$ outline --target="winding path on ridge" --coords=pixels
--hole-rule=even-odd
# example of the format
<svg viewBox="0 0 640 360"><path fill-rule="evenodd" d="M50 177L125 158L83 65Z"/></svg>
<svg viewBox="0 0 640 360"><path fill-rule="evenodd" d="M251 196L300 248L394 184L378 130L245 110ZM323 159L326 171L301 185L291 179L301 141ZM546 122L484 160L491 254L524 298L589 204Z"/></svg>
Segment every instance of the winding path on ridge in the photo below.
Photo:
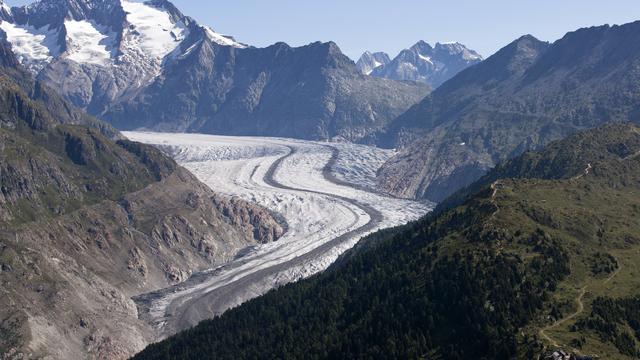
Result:
<svg viewBox="0 0 640 360"><path fill-rule="evenodd" d="M336 249L350 247L355 240L382 227L394 226L390 222L388 209L380 210L385 202L402 200L388 198L336 177L332 171L341 153L337 147L325 144L301 145L296 142L292 144L275 142L283 150L277 158L251 166L247 181L254 186L267 186L280 192L308 197L322 198L329 202L329 209L341 210L345 215L341 217L342 225L330 236L323 234L320 240L312 244L307 244L289 251L284 244L273 243L271 247L254 251L247 256L242 256L214 269L195 274L183 283L135 298L140 318L152 326L158 340L195 325L200 321L217 315L276 286L307 276L322 270L329 264L328 258L335 259ZM297 182L287 179L288 173L278 175L288 166L287 172L296 166L293 157L304 158L305 154L299 154L314 146L315 150L323 148L321 171L316 176L338 188L334 189L320 186L318 190L309 189L314 183L308 179L299 186ZM361 196L354 196L349 191L361 192ZM407 206L415 204L405 201ZM399 203L395 205L401 207L405 203Z"/></svg>
<svg viewBox="0 0 640 360"><path fill-rule="evenodd" d="M558 342L551 337L547 332L575 318L584 312L584 304L582 300L586 294L588 286L584 286L581 290L576 300L577 308L576 312L569 315L568 316L558 320L552 324L543 328L539 331L539 335L546 340L553 346L556 348L560 348L561 346ZM617 259L616 260L619 265L617 270L604 280L603 285L607 284L614 278L619 274L623 266Z"/></svg>

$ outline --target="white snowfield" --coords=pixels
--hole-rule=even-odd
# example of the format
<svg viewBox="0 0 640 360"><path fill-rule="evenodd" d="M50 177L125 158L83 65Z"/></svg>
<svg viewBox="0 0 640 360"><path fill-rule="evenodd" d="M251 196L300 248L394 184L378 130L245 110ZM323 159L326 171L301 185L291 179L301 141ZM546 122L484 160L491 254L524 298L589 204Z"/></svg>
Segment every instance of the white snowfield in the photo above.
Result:
<svg viewBox="0 0 640 360"><path fill-rule="evenodd" d="M38 72L45 66L52 61L54 56L58 56L60 52L59 45L57 44L59 33L56 29L51 29L47 26L39 29L27 25L23 26L17 25L4 21L0 21L0 27L6 34L8 42L12 44L12 49L19 61L28 69L33 72Z"/></svg>
<svg viewBox="0 0 640 360"><path fill-rule="evenodd" d="M182 22L174 23L171 18L169 13L160 9L150 6L144 3L122 0L121 3L124 10L127 13L126 18L131 27L125 29L125 33L123 37L126 41L131 49L139 49L150 58L155 59L161 59L173 51L188 34L188 30Z"/></svg>
<svg viewBox="0 0 640 360"><path fill-rule="evenodd" d="M92 22L84 21L66 20L65 24L67 40L67 58L79 63L84 63L95 64L105 66L109 64L114 47L116 36L114 33L108 31L107 27L102 27Z"/></svg>
<svg viewBox="0 0 640 360"><path fill-rule="evenodd" d="M173 154L179 163L194 173L198 178L217 192L251 201L280 214L287 221L288 231L276 242L242 250L236 259L218 268L195 275L183 284L136 298L141 317L153 325L160 339L187 328L276 287L317 273L325 269L362 237L379 229L396 226L421 217L431 210L430 204L392 198L368 190L375 186L373 179L378 168L394 152L353 144L334 144L276 138L232 137L206 135L127 132L126 136L133 140L156 145Z"/></svg>

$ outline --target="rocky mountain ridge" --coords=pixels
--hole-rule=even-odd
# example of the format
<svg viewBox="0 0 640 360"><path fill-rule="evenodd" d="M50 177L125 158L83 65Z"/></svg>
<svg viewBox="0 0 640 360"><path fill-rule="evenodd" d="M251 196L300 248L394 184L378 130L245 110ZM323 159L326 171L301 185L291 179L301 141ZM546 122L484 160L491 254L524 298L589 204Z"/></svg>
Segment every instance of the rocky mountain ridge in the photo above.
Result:
<svg viewBox="0 0 640 360"><path fill-rule="evenodd" d="M367 142L376 141L372 136L409 107L429 92L427 85L373 78L360 74L351 60L343 54L335 43L315 43L295 49L281 42L263 49L253 48L241 49L230 47L216 46L208 41L200 41L187 54L176 59L175 63L167 68L163 77L133 98L113 107L102 116L120 129L142 128L169 131L199 132L232 135L253 135L291 137L306 139L332 139Z"/></svg>
<svg viewBox="0 0 640 360"><path fill-rule="evenodd" d="M603 26L581 29L570 33L552 44L540 41L530 35L521 37L481 63L461 72L399 118L387 128L380 145L405 148L381 170L379 183L389 191L400 196L424 198L439 201L459 188L469 184L499 162L516 156L524 151L537 148L582 129L590 128L609 121L636 121L640 99L638 64L640 60L640 47L631 41L640 31L640 22L617 26Z"/></svg>

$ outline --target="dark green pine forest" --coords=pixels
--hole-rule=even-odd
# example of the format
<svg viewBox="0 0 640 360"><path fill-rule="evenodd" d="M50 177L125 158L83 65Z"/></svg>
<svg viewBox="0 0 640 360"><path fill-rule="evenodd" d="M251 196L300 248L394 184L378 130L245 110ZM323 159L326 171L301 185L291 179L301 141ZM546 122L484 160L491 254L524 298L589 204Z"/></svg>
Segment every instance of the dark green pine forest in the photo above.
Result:
<svg viewBox="0 0 640 360"><path fill-rule="evenodd" d="M326 272L306 280L277 289L194 328L147 348L134 359L328 359L343 358L366 359L394 358L451 359L536 359L559 347L578 355L594 355L608 359L632 359L640 356L639 298L640 280L634 269L640 257L640 157L640 129L633 125L616 124L580 133L502 164L468 188L455 194L424 219L400 228L379 232L362 240L362 244Z"/></svg>

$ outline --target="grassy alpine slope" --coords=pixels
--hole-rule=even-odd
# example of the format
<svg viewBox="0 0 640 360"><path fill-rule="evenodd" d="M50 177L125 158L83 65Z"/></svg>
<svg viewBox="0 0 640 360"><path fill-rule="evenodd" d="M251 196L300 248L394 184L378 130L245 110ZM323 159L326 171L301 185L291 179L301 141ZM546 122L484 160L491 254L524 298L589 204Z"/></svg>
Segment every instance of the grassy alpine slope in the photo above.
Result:
<svg viewBox="0 0 640 360"><path fill-rule="evenodd" d="M569 137L538 152L530 152L498 167L473 185L471 195L459 193L429 217L400 229L372 235L374 242L328 272L272 292L161 343L150 346L134 359L378 358L479 359L535 358L557 347L583 354L592 354L609 359L637 359L640 337L637 300L640 284L634 265L640 260L640 163L640 128L625 124L606 126Z"/></svg>

